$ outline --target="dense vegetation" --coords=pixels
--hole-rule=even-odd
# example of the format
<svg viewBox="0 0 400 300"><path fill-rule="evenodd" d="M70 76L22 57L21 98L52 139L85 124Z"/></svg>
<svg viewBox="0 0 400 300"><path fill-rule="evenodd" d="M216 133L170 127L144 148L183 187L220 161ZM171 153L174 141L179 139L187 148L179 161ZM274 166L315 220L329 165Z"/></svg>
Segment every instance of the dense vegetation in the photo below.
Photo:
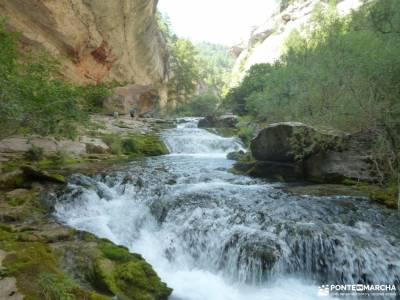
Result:
<svg viewBox="0 0 400 300"><path fill-rule="evenodd" d="M226 90L229 79L230 71L234 63L227 47L220 45L203 42L195 44L188 39L180 38L172 31L168 17L158 13L158 19L160 28L170 50L170 65L171 77L169 83L169 95L170 101L176 105L171 113L179 115L205 115L215 112L221 96Z"/></svg>
<svg viewBox="0 0 400 300"><path fill-rule="evenodd" d="M96 86L92 85L84 87L78 86L59 77L59 67L56 61L45 53L35 53L24 54L19 51L17 45L19 34L5 31L5 21L0 21L0 113L2 117L0 120L1 136L5 136L18 133L23 133L74 137L78 125L88 121L88 113L100 107L102 98L109 94L109 89L103 85Z"/></svg>
<svg viewBox="0 0 400 300"><path fill-rule="evenodd" d="M375 137L375 157L377 170L383 181L397 180L399 170L400 148L400 58L399 54L400 44L400 2L396 0L367 1L359 10L344 18L336 15L332 9L317 8L305 35L294 31L287 42L287 53L275 64L263 64L253 66L241 84L230 91L225 100L225 106L241 115L248 115L261 122L294 121L301 121L317 126L341 129L349 132L363 131Z"/></svg>
<svg viewBox="0 0 400 300"><path fill-rule="evenodd" d="M229 83L231 71L233 67L235 61L233 57L229 52L229 48L223 45L215 44L204 42L195 44L198 53L197 57L200 63L200 78L212 92L219 96L223 95L227 90L227 84Z"/></svg>

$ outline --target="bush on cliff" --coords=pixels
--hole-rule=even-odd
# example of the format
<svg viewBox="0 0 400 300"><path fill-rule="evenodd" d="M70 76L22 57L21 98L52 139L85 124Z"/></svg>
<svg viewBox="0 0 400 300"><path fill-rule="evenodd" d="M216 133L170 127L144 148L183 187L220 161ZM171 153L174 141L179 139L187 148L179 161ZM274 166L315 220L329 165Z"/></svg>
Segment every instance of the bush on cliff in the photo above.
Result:
<svg viewBox="0 0 400 300"><path fill-rule="evenodd" d="M22 53L18 48L18 33L6 31L6 21L0 21L0 113L2 117L0 121L1 130L0 137L15 134L32 134L62 136L71 138L75 136L77 125L88 121L88 113L101 104L101 100L109 94L109 90L106 86L100 85L78 86L61 78L58 73L60 66L52 57L45 53Z"/></svg>

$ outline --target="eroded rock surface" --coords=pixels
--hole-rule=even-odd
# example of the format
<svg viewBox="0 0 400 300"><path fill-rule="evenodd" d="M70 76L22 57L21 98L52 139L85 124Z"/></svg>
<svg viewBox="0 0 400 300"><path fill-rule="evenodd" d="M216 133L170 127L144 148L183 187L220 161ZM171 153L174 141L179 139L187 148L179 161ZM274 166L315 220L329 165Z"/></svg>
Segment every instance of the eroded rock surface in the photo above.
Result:
<svg viewBox="0 0 400 300"><path fill-rule="evenodd" d="M157 0L124 0L120 1L86 0L29 1L19 0L0 0L0 15L8 18L10 29L22 32L22 49L38 49L45 50L62 61L64 76L78 83L99 82L105 81L132 82L144 85L153 85L162 94L165 101L165 85L168 75L168 54L165 43L157 24L155 15Z"/></svg>

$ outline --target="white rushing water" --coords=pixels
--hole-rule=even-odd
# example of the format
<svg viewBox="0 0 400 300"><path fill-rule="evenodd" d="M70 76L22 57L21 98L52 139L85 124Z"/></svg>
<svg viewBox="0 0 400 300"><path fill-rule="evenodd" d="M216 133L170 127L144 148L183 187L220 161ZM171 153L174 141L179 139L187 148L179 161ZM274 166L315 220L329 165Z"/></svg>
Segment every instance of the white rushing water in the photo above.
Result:
<svg viewBox="0 0 400 300"><path fill-rule="evenodd" d="M349 280L358 280L359 272L375 280L374 270L369 273L360 266L346 265L337 245L342 243L351 249L352 234L356 231L361 242L374 232L362 219L356 224L334 225L338 219L323 220L318 224L312 221L321 219L321 212L326 210L333 218L337 218L337 212L330 211L338 206L335 201L345 201L334 199L313 202L314 211L308 207L311 200L305 201L282 194L275 185L227 173L233 162L225 158L227 153L242 149L240 142L234 138L224 138L198 128L196 120L189 119L176 128L164 131L163 137L170 150L170 155L134 162L123 170L95 178L80 176L71 179L68 188L55 206L55 216L72 227L90 232L127 247L133 252L140 253L155 269L163 281L174 289L171 300L286 300L319 299L317 282L330 279L343 278L343 270L339 276L335 270L341 266L349 274ZM360 259L381 256L374 265L366 265L366 269L382 265L380 277L387 281L394 280L399 267L396 263L392 273L386 271L387 257L396 257L397 248L378 234L376 245L366 248L352 250ZM333 265L341 258L342 266ZM303 248L301 243L306 241L308 245ZM326 228L327 235L321 228ZM309 250L314 254L305 253Z"/></svg>

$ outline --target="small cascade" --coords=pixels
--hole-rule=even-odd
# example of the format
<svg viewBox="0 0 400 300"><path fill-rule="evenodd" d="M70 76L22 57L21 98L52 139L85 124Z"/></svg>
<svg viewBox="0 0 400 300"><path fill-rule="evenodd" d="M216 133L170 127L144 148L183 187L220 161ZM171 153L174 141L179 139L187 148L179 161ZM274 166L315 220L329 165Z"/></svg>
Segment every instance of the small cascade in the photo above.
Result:
<svg viewBox="0 0 400 300"><path fill-rule="evenodd" d="M334 197L302 197L290 195L282 191L279 185L229 173L232 162L225 158L226 153L242 148L240 142L233 138L223 138L196 127L197 119L187 119L175 129L165 130L163 136L172 154L135 161L116 171L89 177L77 174L70 178L68 187L57 192L51 200L55 203L55 216L63 222L75 228L88 231L128 247L135 252L141 253L154 267L163 280L174 289L171 300L267 300L318 299L318 286L322 284L393 284L400 288L400 222L396 213L361 198L340 196Z"/></svg>
<svg viewBox="0 0 400 300"><path fill-rule="evenodd" d="M163 135L164 141L172 154L184 155L213 156L225 157L227 153L244 149L243 148L238 138L227 138L215 135L205 130L197 128L199 118L186 118L180 120L177 129L166 130Z"/></svg>

